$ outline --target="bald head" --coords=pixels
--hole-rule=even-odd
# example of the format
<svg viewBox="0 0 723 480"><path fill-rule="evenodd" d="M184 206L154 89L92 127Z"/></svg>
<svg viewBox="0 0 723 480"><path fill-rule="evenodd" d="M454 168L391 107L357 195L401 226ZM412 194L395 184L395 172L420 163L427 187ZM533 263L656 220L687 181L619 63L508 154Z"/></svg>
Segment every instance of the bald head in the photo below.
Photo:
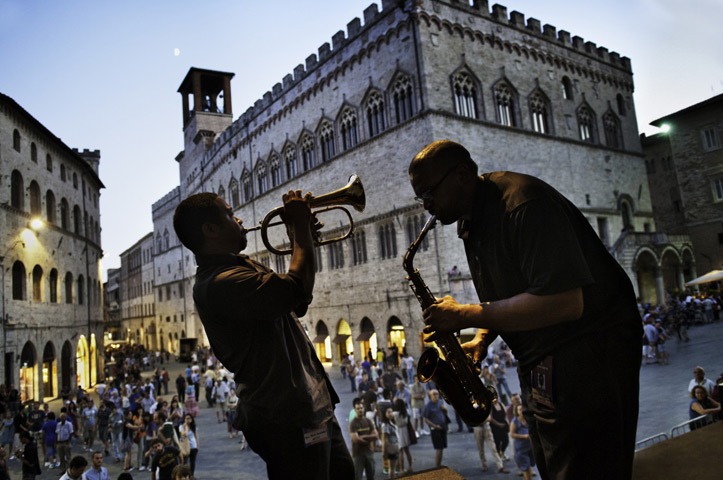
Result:
<svg viewBox="0 0 723 480"><path fill-rule="evenodd" d="M445 170L463 162L470 169L473 174L477 175L477 165L471 158L469 151L460 144L449 140L439 140L428 145L417 154L409 165L409 172L410 176L415 174L420 169L425 169L428 167Z"/></svg>

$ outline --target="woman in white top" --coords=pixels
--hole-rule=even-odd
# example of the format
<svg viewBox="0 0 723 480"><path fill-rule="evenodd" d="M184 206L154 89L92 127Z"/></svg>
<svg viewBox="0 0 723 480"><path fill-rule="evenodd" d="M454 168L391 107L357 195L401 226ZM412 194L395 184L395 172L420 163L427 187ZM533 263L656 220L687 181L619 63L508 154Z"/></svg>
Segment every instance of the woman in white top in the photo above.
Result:
<svg viewBox="0 0 723 480"><path fill-rule="evenodd" d="M405 402L402 398L396 398L393 403L393 416L398 432L400 455L399 462L400 470L404 472L405 455L407 459L408 467L405 472L407 475L413 471L412 466L413 459L409 448L411 444L408 425L410 421Z"/></svg>

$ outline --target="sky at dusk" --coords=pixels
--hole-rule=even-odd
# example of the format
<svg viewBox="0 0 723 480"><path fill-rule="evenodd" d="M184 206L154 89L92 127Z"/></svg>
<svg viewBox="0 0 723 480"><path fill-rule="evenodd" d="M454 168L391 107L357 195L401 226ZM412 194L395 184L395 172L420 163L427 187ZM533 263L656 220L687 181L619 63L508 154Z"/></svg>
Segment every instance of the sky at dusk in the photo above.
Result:
<svg viewBox="0 0 723 480"><path fill-rule="evenodd" d="M101 150L100 177L106 187L101 193L101 222L104 269L120 267L120 254L152 230L151 205L180 183L175 158L183 147L181 97L176 91L191 66L236 73L231 83L234 120L323 44L355 17L361 17L370 0L251 1L247 0L169 1L78 1L0 0L0 91L16 101L70 147ZM723 34L720 26L723 4L722 0L612 0L601 2L558 0L511 0L502 2L510 12L515 10L631 58L634 75L636 112L640 131L650 134L658 130L647 124L658 118L723 92Z"/></svg>

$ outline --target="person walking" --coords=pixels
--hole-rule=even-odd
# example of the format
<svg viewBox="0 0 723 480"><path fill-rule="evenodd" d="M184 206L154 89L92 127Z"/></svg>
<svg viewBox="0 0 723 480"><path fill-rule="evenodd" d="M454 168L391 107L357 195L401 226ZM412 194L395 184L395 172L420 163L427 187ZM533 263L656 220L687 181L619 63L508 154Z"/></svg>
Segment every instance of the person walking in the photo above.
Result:
<svg viewBox="0 0 723 480"><path fill-rule="evenodd" d="M394 423L393 409L389 407L382 413L382 421L381 432L382 452L383 458L389 461L388 474L388 478L392 479L396 478L396 468L400 450L399 443L399 434L397 426Z"/></svg>
<svg viewBox="0 0 723 480"><path fill-rule="evenodd" d="M411 419L408 413L407 405L402 398L396 398L393 402L393 418L398 431L399 445L399 467L400 471L409 474L413 472L413 458L410 450L410 446L413 442L412 438L410 436L410 427L413 434L415 432L411 426ZM407 461L407 467L405 470L405 456ZM416 444L416 436L414 442Z"/></svg>
<svg viewBox="0 0 723 480"><path fill-rule="evenodd" d="M375 471L374 452L374 446L378 436L374 422L365 416L363 400L356 397L353 401L353 405L356 416L349 422L349 431L351 439L352 449L352 455L355 471L355 480L361 480L364 473L367 480L374 480Z"/></svg>
<svg viewBox="0 0 723 480"><path fill-rule="evenodd" d="M490 425L491 415L481 424L474 427L473 431L478 452L479 457L482 465L482 471L484 472L488 471L487 461L485 451L485 444L489 452L492 460L496 466L498 473L510 473L504 466L503 461L498 452L496 447Z"/></svg>
<svg viewBox="0 0 723 480"><path fill-rule="evenodd" d="M41 435L42 441L45 446L45 455L44 460L46 469L59 466L57 458L57 445L56 443L57 437L56 433L57 423L54 412L49 412L43 425L41 428Z"/></svg>
<svg viewBox="0 0 723 480"><path fill-rule="evenodd" d="M180 443L184 443L187 441L189 445L189 454L188 458L191 471L192 474L195 474L196 459L199 449L199 438L195 421L193 416L187 413L184 418L184 423L179 428Z"/></svg>
<svg viewBox="0 0 723 480"><path fill-rule="evenodd" d="M22 476L23 480L35 480L36 476L41 474L40 462L39 462L37 446L32 434L28 432L22 431L19 435L19 439L24 449L18 449L16 456L22 463Z"/></svg>
<svg viewBox="0 0 723 480"><path fill-rule="evenodd" d="M428 392L429 399L424 408L423 417L430 429L431 436L433 447L435 451L435 467L440 467L442 461L444 449L447 449L447 436L448 416L446 408L440 399L439 393L435 388Z"/></svg>
<svg viewBox="0 0 723 480"><path fill-rule="evenodd" d="M74 429L72 423L67 419L67 415L65 412L61 412L56 428L56 438L58 458L59 459L61 471L66 471L68 468L68 463L71 459L71 447L70 443L74 433Z"/></svg>
<svg viewBox="0 0 723 480"><path fill-rule="evenodd" d="M515 416L510 424L510 436L513 440L514 446L514 458L519 470L522 472L524 480L531 480L533 472L531 468L535 466L535 458L532 453L532 447L530 439L529 431L526 419L523 413L523 406L518 404L515 408Z"/></svg>
<svg viewBox="0 0 723 480"><path fill-rule="evenodd" d="M91 468L86 471L84 475L86 480L111 480L107 470L103 465L103 452L93 452L91 460Z"/></svg>

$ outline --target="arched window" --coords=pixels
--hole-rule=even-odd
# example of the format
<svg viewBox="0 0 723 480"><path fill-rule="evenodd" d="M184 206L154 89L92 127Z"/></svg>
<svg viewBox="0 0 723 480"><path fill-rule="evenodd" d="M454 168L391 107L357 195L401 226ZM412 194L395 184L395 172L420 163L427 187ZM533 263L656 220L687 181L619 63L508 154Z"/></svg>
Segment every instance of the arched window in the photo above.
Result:
<svg viewBox="0 0 723 480"><path fill-rule="evenodd" d="M323 121L318 132L321 146L322 162L329 161L335 154L334 131L330 121Z"/></svg>
<svg viewBox="0 0 723 480"><path fill-rule="evenodd" d="M346 108L341 115L340 127L342 140L342 144L343 152L357 145L358 141L357 119L356 114L352 108Z"/></svg>
<svg viewBox="0 0 723 480"><path fill-rule="evenodd" d="M262 161L258 161L256 168L256 175L258 191L258 195L264 194L268 189L268 180L267 175L266 164Z"/></svg>
<svg viewBox="0 0 723 480"><path fill-rule="evenodd" d="M620 207L623 224L623 231L634 231L633 216L633 210L631 205L628 200L622 199L620 202Z"/></svg>
<svg viewBox="0 0 723 480"><path fill-rule="evenodd" d="M65 304L73 304L73 276L71 272L67 272L65 276L64 285L65 283Z"/></svg>
<svg viewBox="0 0 723 480"><path fill-rule="evenodd" d="M49 283L50 303L58 303L58 271L53 268L49 275Z"/></svg>
<svg viewBox="0 0 723 480"><path fill-rule="evenodd" d="M168 250L170 247L170 238L169 231L166 229L165 228L163 235L163 242L164 250Z"/></svg>
<svg viewBox="0 0 723 480"><path fill-rule="evenodd" d="M60 171L60 177L62 181L66 181L66 170L65 165L61 164Z"/></svg>
<svg viewBox="0 0 723 480"><path fill-rule="evenodd" d="M22 176L19 171L13 170L11 177L11 206L16 208L20 210L24 210L24 201L25 197L24 188L24 184Z"/></svg>
<svg viewBox="0 0 723 480"><path fill-rule="evenodd" d="M414 115L414 102L412 82L409 76L404 75L397 78L392 88L394 103L396 122L399 123L406 121Z"/></svg>
<svg viewBox="0 0 723 480"><path fill-rule="evenodd" d="M69 205L66 199L62 197L60 205L61 228L68 230L69 226Z"/></svg>
<svg viewBox="0 0 723 480"><path fill-rule="evenodd" d="M52 158L50 154L46 154L46 167L47 171L52 172L53 170L53 163Z"/></svg>
<svg viewBox="0 0 723 480"><path fill-rule="evenodd" d="M52 191L48 190L46 193L46 217L48 222L54 224L56 221L56 202L55 197Z"/></svg>
<svg viewBox="0 0 723 480"><path fill-rule="evenodd" d="M218 198L219 197L225 202L227 201L225 195L225 188L224 190L223 186L219 186L218 194Z"/></svg>
<svg viewBox="0 0 723 480"><path fill-rule="evenodd" d="M253 197L253 186L252 182L251 175L247 170L243 172L241 182L242 182L243 192L244 197L243 201L246 202L250 201Z"/></svg>
<svg viewBox="0 0 723 480"><path fill-rule="evenodd" d="M235 208L239 206L240 201L239 194L239 188L237 180L233 177L230 181L229 186L231 206Z"/></svg>
<svg viewBox="0 0 723 480"><path fill-rule="evenodd" d="M617 111L620 116L625 116L626 114L626 110L624 97L620 94L617 94L616 99L617 107Z"/></svg>
<svg viewBox="0 0 723 480"><path fill-rule="evenodd" d="M351 242L351 246L352 256L353 265L357 265L367 263L367 252L365 234L364 230L356 230L350 238Z"/></svg>
<svg viewBox="0 0 723 480"><path fill-rule="evenodd" d="M384 102L382 96L378 91L373 91L368 97L366 105L366 111L369 136L370 137L377 135L385 130Z"/></svg>
<svg viewBox="0 0 723 480"><path fill-rule="evenodd" d="M281 171L279 158L277 154L272 154L269 160L270 171L271 185L272 188L277 186L281 184Z"/></svg>
<svg viewBox="0 0 723 480"><path fill-rule="evenodd" d="M13 133L13 147L17 152L21 152L21 137L19 132L16 128Z"/></svg>
<svg viewBox="0 0 723 480"><path fill-rule="evenodd" d="M37 150L36 144L33 142L31 142L31 160L35 163L37 163L38 159Z"/></svg>
<svg viewBox="0 0 723 480"><path fill-rule="evenodd" d="M284 151L285 164L286 172L286 179L289 180L293 178L297 175L297 165L296 148L292 145L288 145Z"/></svg>
<svg viewBox="0 0 723 480"><path fill-rule="evenodd" d="M597 143L596 119L593 111L587 105L583 104L578 110L578 127L580 140L591 143Z"/></svg>
<svg viewBox="0 0 723 480"><path fill-rule="evenodd" d="M77 283L77 302L80 306L84 304L85 290L85 283L83 275L82 274L78 276Z"/></svg>
<svg viewBox="0 0 723 480"><path fill-rule="evenodd" d="M307 171L313 167L315 163L315 159L314 150L315 148L314 141L311 135L307 134L302 138L300 143L301 149L302 163L302 167L303 171Z"/></svg>
<svg viewBox="0 0 723 480"><path fill-rule="evenodd" d="M342 242L335 242L328 245L329 269L338 269L344 267L344 256L343 251Z"/></svg>
<svg viewBox="0 0 723 480"><path fill-rule="evenodd" d="M379 243L380 255L382 259L393 258L397 256L396 233L395 228L393 223L386 223L388 224L381 225L379 229Z"/></svg>
<svg viewBox="0 0 723 480"><path fill-rule="evenodd" d="M574 100L573 86L572 82L568 76L563 76L561 86L563 99L568 100Z"/></svg>
<svg viewBox="0 0 723 480"><path fill-rule="evenodd" d="M33 180L30 184L29 188L30 200L30 211L31 215L38 216L41 214L41 195L40 188L37 182Z"/></svg>
<svg viewBox="0 0 723 480"><path fill-rule="evenodd" d="M518 104L517 99L517 95L514 89L505 81L499 81L494 88L494 95L496 106L498 123L505 126L513 127L518 126L517 115Z"/></svg>
<svg viewBox="0 0 723 480"><path fill-rule="evenodd" d="M75 205L73 209L73 219L74 233L79 235L81 233L80 228L81 230L81 211L79 206Z"/></svg>
<svg viewBox="0 0 723 480"><path fill-rule="evenodd" d="M156 246L157 254L161 253L163 251L162 238L160 233L157 233L156 238Z"/></svg>
<svg viewBox="0 0 723 480"><path fill-rule="evenodd" d="M417 238L423 227L426 220L423 214L415 215L407 219L407 229L408 243L413 243ZM423 240L420 249L424 251L428 250L429 246L429 236L426 236Z"/></svg>
<svg viewBox="0 0 723 480"><path fill-rule="evenodd" d="M73 187L76 189L78 189L78 178L76 173L74 172L72 177L73 181Z"/></svg>
<svg viewBox="0 0 723 480"><path fill-rule="evenodd" d="M12 273L12 295L14 300L26 300L26 271L24 266L22 262L17 261L13 264Z"/></svg>
<svg viewBox="0 0 723 480"><path fill-rule="evenodd" d="M455 108L456 113L464 117L473 118L477 118L477 114L476 101L477 93L473 79L467 72L459 72L453 76L453 81Z"/></svg>
<svg viewBox="0 0 723 480"><path fill-rule="evenodd" d="M622 132L619 119L618 118L613 111L609 110L602 116L606 145L612 148L623 148Z"/></svg>
<svg viewBox="0 0 723 480"><path fill-rule="evenodd" d="M551 126L550 103L546 96L538 89L530 96L529 105L533 130L539 133L546 134L552 133L551 130Z"/></svg>
<svg viewBox="0 0 723 480"><path fill-rule="evenodd" d="M33 301L38 302L42 302L42 282L43 272L42 268L38 265L36 265L33 270Z"/></svg>

